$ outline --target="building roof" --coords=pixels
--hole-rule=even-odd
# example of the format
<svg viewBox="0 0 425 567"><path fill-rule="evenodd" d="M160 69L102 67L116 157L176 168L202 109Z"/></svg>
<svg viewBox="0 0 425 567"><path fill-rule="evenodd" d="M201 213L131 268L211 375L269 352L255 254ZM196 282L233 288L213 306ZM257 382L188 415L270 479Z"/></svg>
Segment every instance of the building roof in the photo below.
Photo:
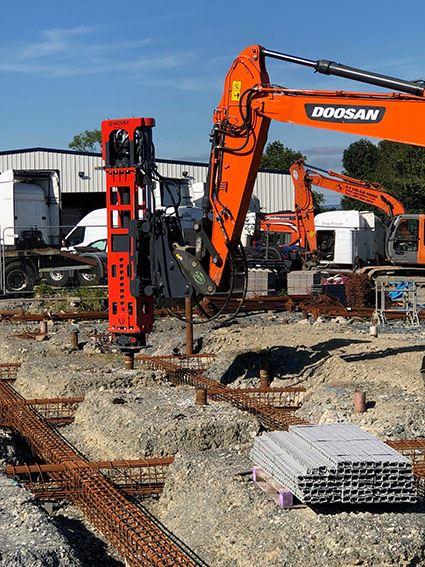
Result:
<svg viewBox="0 0 425 567"><path fill-rule="evenodd" d="M11 150L6 150L0 151L0 156L19 154L27 153L44 152L63 154L97 157L98 158L102 156L102 154L97 152L91 152L68 149L64 149L40 147L31 147L29 148L23 148ZM155 158L156 161L160 163L208 167L209 163L179 159L175 159ZM262 168L258 171L287 175L289 172L285 170L273 169L266 169Z"/></svg>

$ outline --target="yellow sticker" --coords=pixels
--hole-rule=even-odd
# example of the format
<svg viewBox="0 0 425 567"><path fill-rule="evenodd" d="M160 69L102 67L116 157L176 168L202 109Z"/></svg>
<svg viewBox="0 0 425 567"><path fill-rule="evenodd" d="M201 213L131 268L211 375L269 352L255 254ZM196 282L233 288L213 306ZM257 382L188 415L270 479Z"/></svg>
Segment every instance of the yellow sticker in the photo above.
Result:
<svg viewBox="0 0 425 567"><path fill-rule="evenodd" d="M236 81L236 80L232 82L231 100L234 101L239 101L241 93L241 88L242 84L241 81Z"/></svg>

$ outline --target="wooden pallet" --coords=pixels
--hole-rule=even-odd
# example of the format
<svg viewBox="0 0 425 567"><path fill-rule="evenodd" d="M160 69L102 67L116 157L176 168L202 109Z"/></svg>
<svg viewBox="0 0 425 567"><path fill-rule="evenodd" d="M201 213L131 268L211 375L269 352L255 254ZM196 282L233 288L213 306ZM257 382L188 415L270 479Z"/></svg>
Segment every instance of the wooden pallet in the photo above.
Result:
<svg viewBox="0 0 425 567"><path fill-rule="evenodd" d="M269 474L259 467L253 466L252 473L253 482L266 494L273 499L278 506L285 509L304 507L304 505L293 495L291 491L276 481Z"/></svg>

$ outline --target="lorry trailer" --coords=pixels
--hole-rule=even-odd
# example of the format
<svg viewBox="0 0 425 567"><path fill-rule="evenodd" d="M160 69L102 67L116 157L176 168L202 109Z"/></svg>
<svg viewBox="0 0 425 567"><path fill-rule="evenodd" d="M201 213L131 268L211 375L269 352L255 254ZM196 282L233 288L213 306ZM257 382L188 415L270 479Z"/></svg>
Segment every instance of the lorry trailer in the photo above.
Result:
<svg viewBox="0 0 425 567"><path fill-rule="evenodd" d="M3 293L15 293L30 292L41 279L53 269L66 271L71 269L87 273L97 268L96 262L91 258L84 258L80 255L62 251L60 247L62 234L61 219L61 197L59 172L55 170L7 170L0 174L0 288Z"/></svg>

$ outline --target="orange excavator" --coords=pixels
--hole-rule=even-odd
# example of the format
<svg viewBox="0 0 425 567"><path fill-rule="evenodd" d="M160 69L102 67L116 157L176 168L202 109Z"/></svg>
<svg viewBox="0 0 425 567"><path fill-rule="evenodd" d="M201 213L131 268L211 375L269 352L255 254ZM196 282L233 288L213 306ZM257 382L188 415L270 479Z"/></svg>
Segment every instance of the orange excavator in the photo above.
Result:
<svg viewBox="0 0 425 567"><path fill-rule="evenodd" d="M153 324L153 306L155 299L173 299L191 295L196 299L206 294L225 293L230 301L240 264L244 262L240 239L271 120L369 137L425 146L425 85L421 82L404 80L354 68L326 60L311 60L274 51L254 44L243 50L232 63L225 80L223 94L213 115L212 143L203 218L195 226L197 236L196 247L189 248L183 244L177 215L167 216L155 210L151 188L153 179L157 178L152 139L153 118L136 118L104 121L102 125L103 150L107 182L108 232L108 271L110 311L110 331L119 335L119 343L124 349L138 348L144 344ZM319 73L338 76L388 89L394 92L362 92L290 89L272 84L267 73L266 61L270 58L308 67ZM425 215L402 215L400 224L395 223L388 243L405 264L425 265Z"/></svg>
<svg viewBox="0 0 425 567"><path fill-rule="evenodd" d="M296 160L289 169L294 188L294 212L265 213L261 216L260 229L265 232L280 233L285 233L290 236L289 245L297 243L301 249L307 252L317 251L317 241L314 220L315 206L314 201L313 186L329 190L375 207L380 210L391 219L405 213L404 205L392 195L386 192L380 184L360 180L332 171L305 164L303 160Z"/></svg>

